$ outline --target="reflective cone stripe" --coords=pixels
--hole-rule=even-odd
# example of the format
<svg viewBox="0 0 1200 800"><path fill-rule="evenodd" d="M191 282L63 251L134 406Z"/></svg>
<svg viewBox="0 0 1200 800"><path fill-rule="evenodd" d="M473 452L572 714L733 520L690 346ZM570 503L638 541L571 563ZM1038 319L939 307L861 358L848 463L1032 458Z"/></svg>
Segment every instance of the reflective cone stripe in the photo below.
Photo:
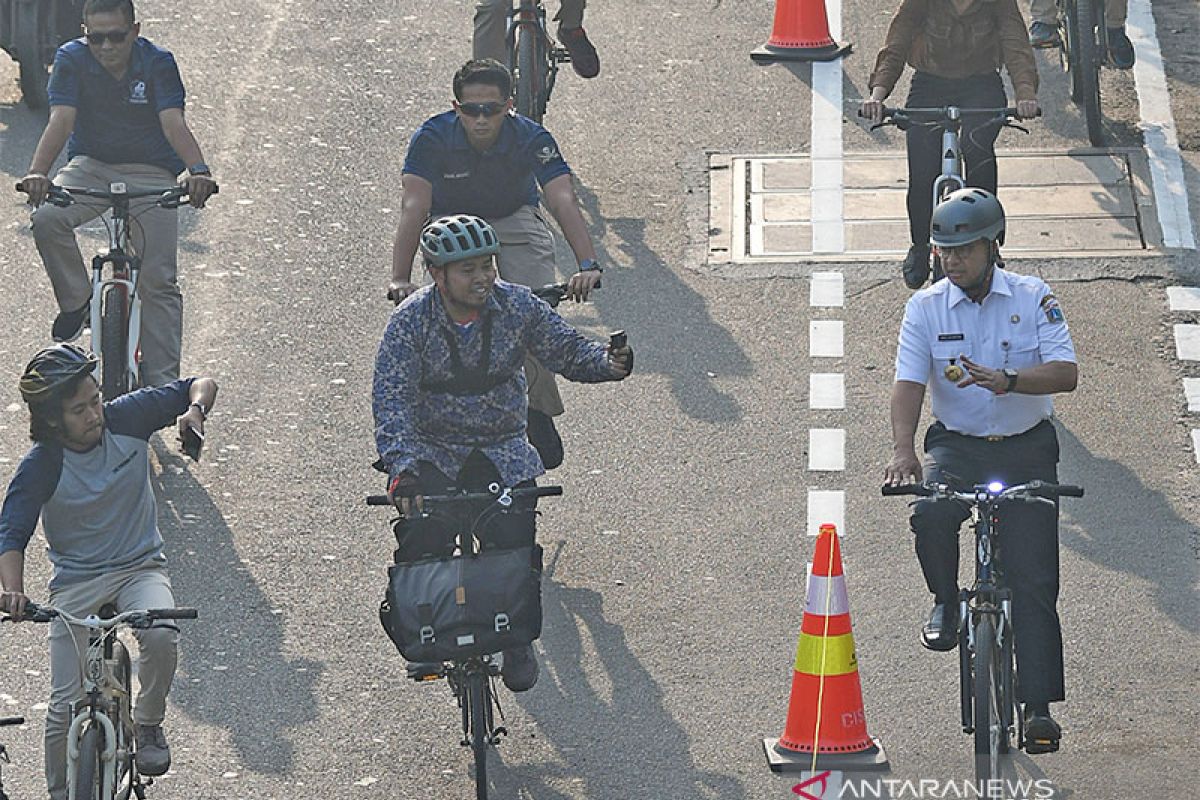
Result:
<svg viewBox="0 0 1200 800"><path fill-rule="evenodd" d="M828 676L857 673L857 664L853 636L848 633L840 636L821 637L802 634L799 640L794 668L794 672Z"/></svg>

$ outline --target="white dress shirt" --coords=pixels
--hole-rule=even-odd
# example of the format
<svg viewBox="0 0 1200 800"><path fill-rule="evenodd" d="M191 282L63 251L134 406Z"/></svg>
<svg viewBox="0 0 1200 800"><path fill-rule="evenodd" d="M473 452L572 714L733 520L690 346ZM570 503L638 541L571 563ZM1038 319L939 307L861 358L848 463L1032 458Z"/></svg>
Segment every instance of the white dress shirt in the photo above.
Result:
<svg viewBox="0 0 1200 800"><path fill-rule="evenodd" d="M930 386L931 413L950 430L972 436L1008 436L1023 433L1054 413L1050 395L998 394L976 384L960 389L956 384L966 377L966 369L957 381L945 377L946 366L960 364L963 354L975 363L994 369L1012 368L1018 371L1046 362L1077 362L1066 320L1048 285L1037 277L1018 275L996 267L989 293L980 304L970 300L964 291L946 279L914 294L908 301L899 337L895 374L896 379Z"/></svg>

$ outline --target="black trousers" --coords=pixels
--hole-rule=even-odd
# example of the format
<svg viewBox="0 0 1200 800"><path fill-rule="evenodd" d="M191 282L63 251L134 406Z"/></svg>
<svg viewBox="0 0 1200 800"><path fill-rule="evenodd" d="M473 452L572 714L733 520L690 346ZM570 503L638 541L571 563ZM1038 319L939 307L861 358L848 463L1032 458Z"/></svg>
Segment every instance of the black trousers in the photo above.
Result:
<svg viewBox="0 0 1200 800"><path fill-rule="evenodd" d="M1043 504L1011 503L1001 508L997 556L1007 586L1011 589L1020 700L1024 702L1053 702L1065 699L1061 627L1056 609L1059 587L1058 510ZM924 479L971 485L997 480L1011 486L1034 479L1057 482L1058 442L1054 426L1046 420L1025 433L997 442L956 434L937 422L926 433ZM928 587L938 603L957 603L959 547L958 530L970 513L959 503L924 499L916 503L910 522L916 541L916 550Z"/></svg>
<svg viewBox="0 0 1200 800"><path fill-rule="evenodd" d="M480 550L528 547L535 543L537 498L522 498L515 501L507 511L500 511L493 503L461 504L437 510L434 516L398 521L394 528L398 546L395 555L396 563L431 558L444 558L452 555L459 531L476 530ZM498 471L482 452L475 450L466 458L456 481L452 480L430 462L418 461L418 486L422 495L441 495L454 488L464 489L470 492L484 492L491 483L501 483ZM514 489L535 486L535 480L520 482Z"/></svg>
<svg viewBox="0 0 1200 800"><path fill-rule="evenodd" d="M915 126L906 131L909 176L907 202L912 244L928 244L932 211L932 193L934 181L941 172L941 130ZM922 72L915 72L907 102L908 107L935 108L951 105L962 107L1004 107L1008 104L1000 73L995 72L958 79L945 78ZM959 140L966 166L967 185L984 189L995 194L997 189L997 174L994 145L1000 130L999 124L983 127L976 118L974 127L964 124ZM977 143L970 140L972 131Z"/></svg>

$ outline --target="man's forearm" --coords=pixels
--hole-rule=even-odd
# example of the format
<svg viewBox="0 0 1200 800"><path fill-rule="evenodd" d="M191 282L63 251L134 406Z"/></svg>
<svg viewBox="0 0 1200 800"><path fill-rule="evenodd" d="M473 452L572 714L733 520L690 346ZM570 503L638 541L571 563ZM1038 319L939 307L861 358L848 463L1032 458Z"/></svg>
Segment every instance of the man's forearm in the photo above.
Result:
<svg viewBox="0 0 1200 800"><path fill-rule="evenodd" d="M0 586L4 591L24 593L23 577L24 555L21 550L9 550L0 555Z"/></svg>
<svg viewBox="0 0 1200 800"><path fill-rule="evenodd" d="M190 167L203 162L204 158L199 145L186 123L182 109L170 109L159 114L164 136L186 166Z"/></svg>
<svg viewBox="0 0 1200 800"><path fill-rule="evenodd" d="M407 282L411 281L413 261L418 248L420 235L424 222L424 216L418 217L416 213L402 210L401 219L394 242L393 251L392 276L393 280Z"/></svg>
<svg viewBox="0 0 1200 800"><path fill-rule="evenodd" d="M204 377L198 378L192 382L189 392L189 399L191 403L200 403L206 409L206 413L210 412L214 406L218 391L218 384L211 378Z"/></svg>
<svg viewBox="0 0 1200 800"><path fill-rule="evenodd" d="M891 398L890 411L893 439L893 452L915 452L914 442L925 392L925 385L913 382L899 380L894 383Z"/></svg>
<svg viewBox="0 0 1200 800"><path fill-rule="evenodd" d="M69 122L60 117L53 115L39 140L29 167L29 172L33 174L48 175L56 159L69 138L73 127L73 121Z"/></svg>
<svg viewBox="0 0 1200 800"><path fill-rule="evenodd" d="M587 259L596 259L596 253L585 221L579 209L569 174L552 180L545 188L545 204L556 220L575 256L578 264Z"/></svg>
<svg viewBox="0 0 1200 800"><path fill-rule="evenodd" d="M1013 392L1021 394L1046 395L1073 391L1076 387L1078 374L1076 363L1054 361L1018 370L1018 377Z"/></svg>

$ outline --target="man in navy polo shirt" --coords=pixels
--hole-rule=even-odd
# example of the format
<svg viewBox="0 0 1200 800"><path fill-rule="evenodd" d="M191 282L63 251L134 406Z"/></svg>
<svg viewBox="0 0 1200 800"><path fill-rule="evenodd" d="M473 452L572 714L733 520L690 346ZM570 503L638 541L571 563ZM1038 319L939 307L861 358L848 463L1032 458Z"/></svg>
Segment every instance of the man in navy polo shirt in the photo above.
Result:
<svg viewBox="0 0 1200 800"><path fill-rule="evenodd" d="M145 188L175 185L177 176L186 169L191 205L202 208L216 185L184 117L185 92L173 55L140 37L132 0L87 0L83 10L85 36L58 48L49 83L50 117L22 183L33 207L32 231L61 310L51 330L55 341L70 341L79 336L88 317L91 285L73 230L100 215L101 208L80 202L64 209L44 203L50 184L48 172L65 144L69 160L54 178L58 185L107 189L114 181ZM182 299L176 279L178 224L175 210L138 206L138 224L132 227L133 243L144 260L139 287L142 299L141 344L144 362L142 380L148 385L162 385L178 378L182 329Z"/></svg>
<svg viewBox="0 0 1200 800"><path fill-rule="evenodd" d="M417 289L410 278L422 228L430 217L467 214L484 218L496 232L502 244L497 264L503 280L535 288L556 281L554 238L539 208L539 195L559 225L579 264L579 271L569 280L571 298L583 302L600 279L601 269L574 191L570 171L551 133L534 121L512 113L510 72L496 60L470 60L453 76L454 109L429 118L412 137L403 169L401 214L393 250L392 277L388 294L397 303ZM529 387L529 436L550 469L562 462L561 445L551 419L565 410L552 374L531 358L525 365Z"/></svg>

